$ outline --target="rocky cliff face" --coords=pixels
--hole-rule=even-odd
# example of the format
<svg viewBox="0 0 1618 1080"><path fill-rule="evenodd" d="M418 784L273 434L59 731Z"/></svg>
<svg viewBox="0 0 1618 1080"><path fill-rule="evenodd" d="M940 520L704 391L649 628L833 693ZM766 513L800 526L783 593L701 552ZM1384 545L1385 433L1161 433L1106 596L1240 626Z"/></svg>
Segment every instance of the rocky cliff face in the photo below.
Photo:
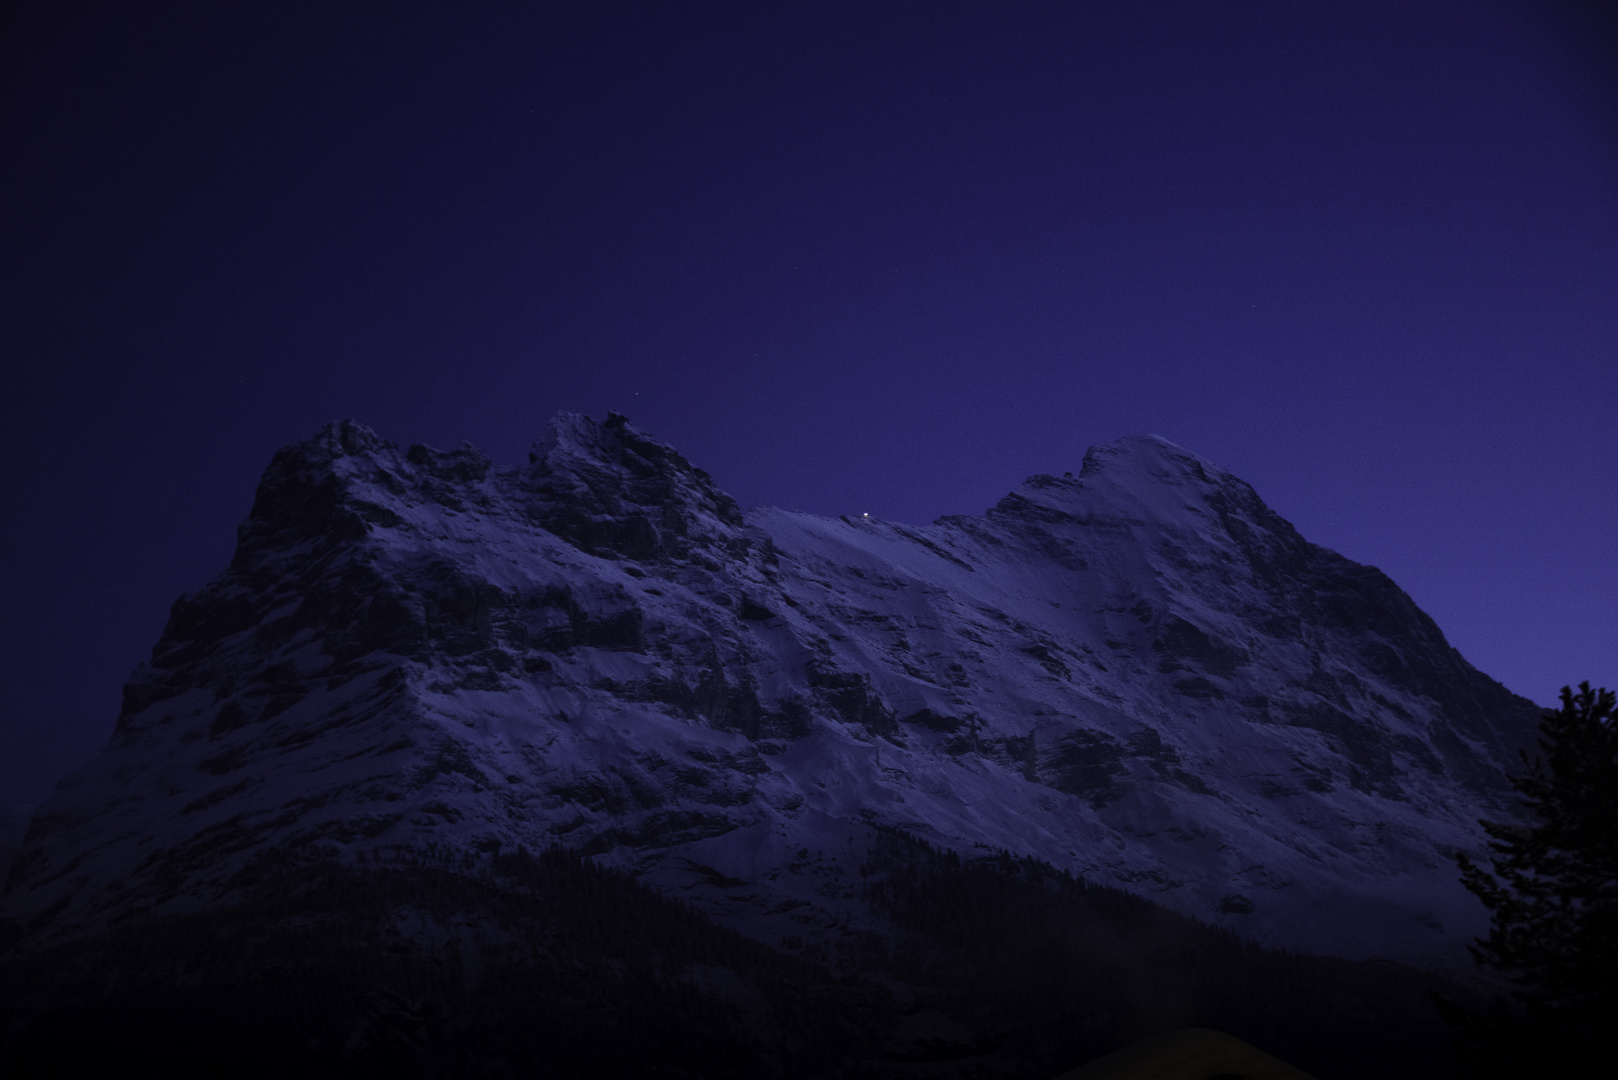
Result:
<svg viewBox="0 0 1618 1080"><path fill-rule="evenodd" d="M1078 475L1034 476L981 517L949 517L926 526L740 508L700 470L620 417L557 416L523 468L500 470L474 449L400 448L347 421L278 453L264 476L229 570L177 604L151 659L131 679L112 743L39 810L6 883L4 910L51 940L139 914L224 903L278 866L319 858L374 863L430 846L472 853L563 843L589 852L763 940L834 957L838 943L878 924L850 884L877 829L898 828L960 852L1007 849L1148 897L1259 940L1309 951L1446 961L1485 920L1456 880L1449 854L1482 845L1476 819L1511 815L1503 768L1531 738L1538 711L1471 667L1387 576L1305 541L1240 479L1159 438L1133 438L1090 450Z"/></svg>

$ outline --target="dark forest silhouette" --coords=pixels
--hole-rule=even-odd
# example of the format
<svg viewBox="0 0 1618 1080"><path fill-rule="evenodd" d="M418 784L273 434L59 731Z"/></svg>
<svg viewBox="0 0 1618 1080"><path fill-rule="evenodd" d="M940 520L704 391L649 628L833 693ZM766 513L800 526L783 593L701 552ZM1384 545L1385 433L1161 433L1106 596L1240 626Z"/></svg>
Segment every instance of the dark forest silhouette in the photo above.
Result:
<svg viewBox="0 0 1618 1080"><path fill-rule="evenodd" d="M246 904L128 923L99 938L17 953L0 968L5 1059L10 1076L75 1069L131 1076L576 1077L1049 1077L1155 1031L1184 1026L1218 1027L1323 1077L1446 1075L1450 1054L1433 993L1466 1000L1464 991L1411 968L1270 951L1116 889L1087 884L1039 862L1003 855L963 860L903 834L889 833L861 869L864 894L893 921L893 933L850 936L841 956L794 956L714 925L706 916L560 848L539 854L416 852L389 864L304 866L263 884ZM915 989L906 1001L889 990L895 979Z"/></svg>

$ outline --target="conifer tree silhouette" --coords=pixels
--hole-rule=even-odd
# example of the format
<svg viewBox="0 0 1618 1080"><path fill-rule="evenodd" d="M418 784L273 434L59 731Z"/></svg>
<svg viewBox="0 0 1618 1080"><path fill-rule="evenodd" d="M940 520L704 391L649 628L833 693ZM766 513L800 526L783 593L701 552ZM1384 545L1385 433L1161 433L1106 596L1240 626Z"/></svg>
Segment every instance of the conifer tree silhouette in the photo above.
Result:
<svg viewBox="0 0 1618 1080"><path fill-rule="evenodd" d="M1526 824L1482 823L1490 839L1491 869L1485 869L1463 854L1457 856L1463 884L1484 903L1492 915L1489 935L1470 947L1475 961L1504 975L1512 987L1513 1007L1500 1003L1486 1016L1447 1006L1464 1044L1463 1056L1478 1075L1519 1075L1585 1059L1609 1033L1618 1005L1618 717L1612 690L1592 690L1586 681L1576 693L1564 687L1559 710L1545 710L1541 720L1538 757L1522 756L1527 770L1512 782L1526 809Z"/></svg>

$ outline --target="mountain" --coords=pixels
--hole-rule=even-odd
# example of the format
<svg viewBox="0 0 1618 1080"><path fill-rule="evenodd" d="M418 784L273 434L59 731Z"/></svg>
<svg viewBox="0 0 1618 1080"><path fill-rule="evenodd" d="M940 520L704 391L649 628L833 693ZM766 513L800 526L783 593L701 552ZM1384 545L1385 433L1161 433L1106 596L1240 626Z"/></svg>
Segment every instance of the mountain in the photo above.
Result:
<svg viewBox="0 0 1618 1080"><path fill-rule="evenodd" d="M1532 739L1539 710L1472 668L1384 574L1306 541L1237 477L1159 437L1134 437L1088 451L1078 474L1033 476L980 517L945 517L928 526L740 507L701 470L615 413L602 422L562 413L519 468L500 469L475 449L400 448L347 421L277 453L263 477L228 570L176 604L151 659L132 675L112 742L38 809L6 881L2 912L40 943L63 942L152 916L212 911L301 866L381 867L449 851L471 872L513 852L569 846L760 941L832 966L853 967L862 940L893 925L859 881L886 838L902 832L962 855L1004 852L1135 893L1256 942L1348 958L1379 956L1454 967L1486 916L1456 880L1451 853L1482 850L1478 818L1509 819L1514 807L1503 770Z"/></svg>

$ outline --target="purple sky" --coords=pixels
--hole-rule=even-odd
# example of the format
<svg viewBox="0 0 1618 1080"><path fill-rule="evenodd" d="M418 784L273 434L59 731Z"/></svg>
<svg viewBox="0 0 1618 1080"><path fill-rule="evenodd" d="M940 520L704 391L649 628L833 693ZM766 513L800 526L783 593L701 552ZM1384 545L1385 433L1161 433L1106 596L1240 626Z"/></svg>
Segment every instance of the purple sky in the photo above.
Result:
<svg viewBox="0 0 1618 1080"><path fill-rule="evenodd" d="M0 802L35 800L110 733L124 677L153 645L173 599L223 569L268 457L333 417L355 417L397 442L472 443L512 464L555 410L620 411L683 450L742 502L917 521L983 510L1030 473L1075 470L1086 446L1136 432L1159 433L1241 474L1308 538L1388 571L1478 667L1542 703L1569 681L1618 685L1618 83L1612 5L1465 2L768 3L100 4L12 3L0 40L0 399L5 465Z"/></svg>

